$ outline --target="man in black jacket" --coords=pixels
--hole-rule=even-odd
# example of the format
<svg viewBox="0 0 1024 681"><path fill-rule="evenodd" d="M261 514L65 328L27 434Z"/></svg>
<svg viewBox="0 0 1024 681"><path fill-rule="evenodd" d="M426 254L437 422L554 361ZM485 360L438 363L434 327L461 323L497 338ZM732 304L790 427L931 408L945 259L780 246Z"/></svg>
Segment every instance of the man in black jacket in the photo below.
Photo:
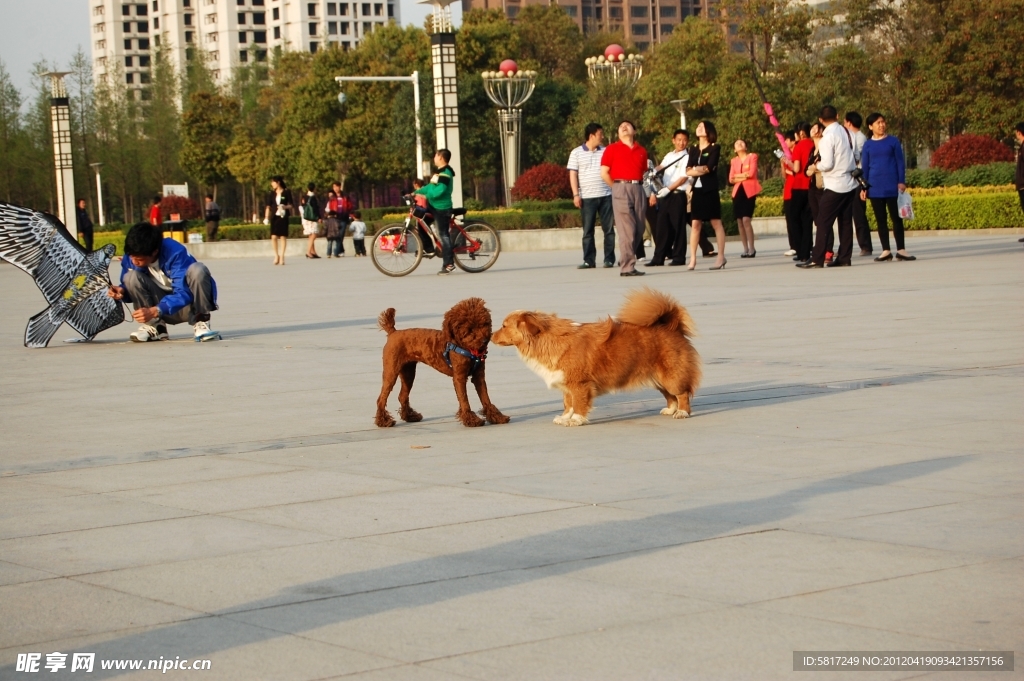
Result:
<svg viewBox="0 0 1024 681"><path fill-rule="evenodd" d="M86 200L80 197L76 203L76 219L78 235L84 242L85 250L91 252L93 249L93 223L86 207ZM1018 163L1018 174L1020 172Z"/></svg>

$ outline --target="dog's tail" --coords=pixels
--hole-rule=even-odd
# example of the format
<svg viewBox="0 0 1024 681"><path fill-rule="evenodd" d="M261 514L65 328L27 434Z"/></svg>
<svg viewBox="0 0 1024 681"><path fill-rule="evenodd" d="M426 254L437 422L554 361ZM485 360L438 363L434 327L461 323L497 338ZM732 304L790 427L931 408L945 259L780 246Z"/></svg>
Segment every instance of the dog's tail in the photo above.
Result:
<svg viewBox="0 0 1024 681"><path fill-rule="evenodd" d="M389 308L378 315L378 327L388 335L396 331L395 322L395 318L396 312L394 308Z"/></svg>
<svg viewBox="0 0 1024 681"><path fill-rule="evenodd" d="M695 335L696 328L685 308L669 295L645 287L628 293L627 298L617 317L619 322L633 324L639 326L661 326L671 331L676 331L688 337Z"/></svg>

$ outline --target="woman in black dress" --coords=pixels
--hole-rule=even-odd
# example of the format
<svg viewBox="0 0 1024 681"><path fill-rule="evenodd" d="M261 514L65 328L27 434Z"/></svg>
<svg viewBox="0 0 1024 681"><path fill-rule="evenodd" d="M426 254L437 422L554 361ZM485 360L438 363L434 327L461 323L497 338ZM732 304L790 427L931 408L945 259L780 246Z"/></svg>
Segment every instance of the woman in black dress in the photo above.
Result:
<svg viewBox="0 0 1024 681"><path fill-rule="evenodd" d="M717 132L711 121L701 121L695 131L699 143L690 149L686 174L695 178L692 192L691 211L692 223L689 247L690 259L689 271L695 269L697 244L703 221L710 221L715 231L718 255L715 265L709 269L716 270L724 268L726 261L724 253L725 241L725 233L721 217L721 205L719 193L719 184L717 172L721 150L717 142Z"/></svg>
<svg viewBox="0 0 1024 681"><path fill-rule="evenodd" d="M281 176L275 176L271 178L271 191L267 193L264 224L270 225L271 238L275 254L273 265L284 265L287 239L289 231L289 217L293 204L291 192Z"/></svg>

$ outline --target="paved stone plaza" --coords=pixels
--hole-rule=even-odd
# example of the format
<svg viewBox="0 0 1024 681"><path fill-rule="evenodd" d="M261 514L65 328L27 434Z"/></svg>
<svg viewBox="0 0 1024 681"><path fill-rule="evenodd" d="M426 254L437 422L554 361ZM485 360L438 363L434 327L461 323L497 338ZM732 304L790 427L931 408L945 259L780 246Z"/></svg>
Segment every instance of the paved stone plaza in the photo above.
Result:
<svg viewBox="0 0 1024 681"><path fill-rule="evenodd" d="M517 680L833 679L837 674L792 671L797 650L1024 650L1024 252L1015 235L908 239L918 262L877 264L858 257L849 269L802 271L781 256L784 239L762 239L756 260L740 260L735 242L724 272L655 268L638 283L611 270L576 271L578 252L506 253L489 273L438 278L433 260L405 279L385 279L367 259L292 260L282 269L262 260L211 260L223 310L213 316L224 342L193 344L188 326L172 328L172 343L126 344L132 324L107 331L92 344L65 344L75 333L65 327L45 351L22 348L24 323L45 305L29 276L0 265L0 679L38 678L15 670L18 653L67 653L68 668L42 678L206 679ZM422 367L411 400L426 420L378 430L372 420L381 372L380 310L397 307L399 328L439 325L444 310L463 297L483 296L496 320L518 307L541 309L586 322L617 311L625 291L641 283L668 292L686 305L697 324L705 377L689 421L658 416L663 400L654 390L600 397L587 428L553 426L562 401L507 348L492 347L487 369L491 397L513 422L469 430L455 422L451 381ZM101 659L210 659L210 671L102 671ZM1015 672L861 672L856 679L1022 678L1019 658ZM96 653L94 673L68 673L75 652Z"/></svg>

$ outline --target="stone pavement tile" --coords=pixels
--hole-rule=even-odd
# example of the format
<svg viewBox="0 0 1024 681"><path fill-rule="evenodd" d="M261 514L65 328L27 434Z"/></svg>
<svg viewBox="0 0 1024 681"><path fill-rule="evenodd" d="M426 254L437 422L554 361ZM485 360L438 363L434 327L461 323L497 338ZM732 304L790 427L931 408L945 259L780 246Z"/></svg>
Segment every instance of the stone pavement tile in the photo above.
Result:
<svg viewBox="0 0 1024 681"><path fill-rule="evenodd" d="M735 470L727 471L705 462L698 462L690 458L675 458L653 461L620 462L615 465L589 466L576 469L479 481L470 485L476 489L523 494L539 497L564 499L581 503L615 504L675 494L684 495L710 489L720 490L756 484L764 480L765 474L753 474Z"/></svg>
<svg viewBox="0 0 1024 681"><path fill-rule="evenodd" d="M765 602L756 606L761 609L800 615L947 641L961 649L1002 650L1021 650L1024 645L1024 559L1016 558L950 568Z"/></svg>
<svg viewBox="0 0 1024 681"><path fill-rule="evenodd" d="M304 529L337 537L352 538L501 517L533 513L572 506L570 502L532 498L527 496L482 491L465 487L440 487L436 486L286 505L269 508L234 512L227 514L233 517L287 528Z"/></svg>
<svg viewBox="0 0 1024 681"><path fill-rule="evenodd" d="M433 456L404 460L396 467L393 457L347 464L341 467L348 472L385 476L395 479L421 483L450 484L474 483L483 480L495 480L517 475L598 468L623 463L621 459L615 459L592 452L589 448L583 451L535 449L526 442L520 442L514 451L499 457L488 451L471 449L467 451L461 447L457 450L452 445L439 448ZM402 442L403 447L409 450L409 444ZM423 438L426 443L430 438Z"/></svg>
<svg viewBox="0 0 1024 681"><path fill-rule="evenodd" d="M398 666L388 667L383 669L349 675L342 677L332 677L323 681L371 681L457 681L461 679L471 679L471 681L483 681L483 677L469 677L449 671L441 671L419 664L405 664Z"/></svg>
<svg viewBox="0 0 1024 681"><path fill-rule="evenodd" d="M41 499L54 499L71 497L83 493L78 490L65 489L60 487L26 481L22 476L0 478L0 521L16 513L24 503Z"/></svg>
<svg viewBox="0 0 1024 681"><path fill-rule="evenodd" d="M234 554L261 549L318 542L327 538L322 534L279 528L227 517L198 516L0 541L0 555L10 562L67 576L130 567L168 563L203 557Z"/></svg>
<svg viewBox="0 0 1024 681"><path fill-rule="evenodd" d="M970 553L990 557L1012 557L1024 555L1024 534L1020 531L1024 518L1024 495L1019 494L1002 497L968 500L934 506L908 507L870 515L831 520L801 517L785 523L789 527L800 531L937 549L946 551Z"/></svg>
<svg viewBox="0 0 1024 681"><path fill-rule="evenodd" d="M527 679L542 681L619 681L627 679L718 681L722 679L749 680L793 679L793 652L801 650L851 650L942 649L950 646L930 639L744 607L728 607L653 621L604 627L596 621L583 633L475 652L422 663L430 668L497 681ZM911 673L889 672L868 676L872 681L909 678ZM803 671L796 678L818 679L835 678L834 672L823 675Z"/></svg>
<svg viewBox="0 0 1024 681"><path fill-rule="evenodd" d="M614 586L550 575L546 570L514 570L484 575L229 615L232 619L276 630L299 634L312 639L354 648L376 655L411 662L520 643L624 623L639 622L722 607L709 601L658 594L625 586Z"/></svg>
<svg viewBox="0 0 1024 681"><path fill-rule="evenodd" d="M321 599L337 596L463 577L493 570L494 566L457 555L437 555L355 540L335 540L321 543L267 549L245 553L83 575L79 580L210 613L225 613Z"/></svg>
<svg viewBox="0 0 1024 681"><path fill-rule="evenodd" d="M681 521L706 520L723 529L732 527L734 532L781 527L795 527L802 523L842 521L863 516L877 516L915 509L925 509L975 500L980 497L962 492L940 491L899 486L900 482L950 465L941 459L928 462L918 462L888 466L882 469L890 476L890 484L870 484L857 481L864 471L845 475L779 480L750 484L724 491L716 488L701 489L683 494L676 493L607 503L613 507L677 518Z"/></svg>
<svg viewBox="0 0 1024 681"><path fill-rule="evenodd" d="M242 464L226 457L210 456L190 456L181 458L88 468L25 476L18 479L59 487L98 493L158 487L212 480L243 477L266 473L283 472L290 469L285 466L249 462Z"/></svg>
<svg viewBox="0 0 1024 681"><path fill-rule="evenodd" d="M728 536L639 553L624 560L597 560L579 563L574 576L603 583L630 584L639 588L739 605L813 592L984 561L981 556L807 534L782 530Z"/></svg>
<svg viewBox="0 0 1024 681"><path fill-rule="evenodd" d="M93 633L118 630L126 627L168 623L191 618L201 614L191 610L68 579L52 579L41 581L0 587L0 640L4 647L23 646Z"/></svg>
<svg viewBox="0 0 1024 681"><path fill-rule="evenodd" d="M595 557L613 556L617 559L630 558L629 554L678 539L678 533L667 538L659 525L644 526L642 514L606 507L589 505L518 516L485 520L367 537L361 541L418 552L468 565L480 565L482 570L515 569L569 563ZM687 528L692 538L701 537L701 528ZM584 568L582 564L570 568L576 570Z"/></svg>
<svg viewBox="0 0 1024 681"><path fill-rule="evenodd" d="M117 497L132 498L154 504L209 513L221 513L327 499L365 495L412 487L412 484L376 477L349 474L332 471L295 470L258 474L235 478L192 482L112 493Z"/></svg>
<svg viewBox="0 0 1024 681"><path fill-rule="evenodd" d="M195 515L191 511L174 509L156 504L128 499L119 499L96 494L81 494L69 497L47 497L19 502L14 512L7 515L0 524L0 540L43 535L87 529L148 522Z"/></svg>
<svg viewBox="0 0 1024 681"><path fill-rule="evenodd" d="M18 565L4 561L0 561L0 586L10 585L49 579L53 579L56 575L43 571Z"/></svg>
<svg viewBox="0 0 1024 681"><path fill-rule="evenodd" d="M286 679L290 681L313 681L341 674L347 678L360 672L395 665L395 660L378 657L342 646L324 643L299 636L275 634L265 639L239 644L229 640L224 647L190 659L210 660L210 671L206 672L172 670L160 675L169 679L192 679L206 675L221 681L252 681L256 679ZM241 625L227 624L219 618L211 628L211 634L219 639L224 638L224 632ZM117 677L126 681L150 681L155 672L144 671ZM179 650L187 655L189 650L183 646ZM154 636L159 637L160 631L155 629ZM176 655L182 654L175 650Z"/></svg>
<svg viewBox="0 0 1024 681"><path fill-rule="evenodd" d="M951 442L966 451L1007 452L1020 452L1019 443L1024 437L1024 429L1018 417L1012 420L1001 420L979 419L964 423L937 423L927 426L893 431L892 435L903 441L917 445L932 446L938 448L949 447Z"/></svg>
<svg viewBox="0 0 1024 681"><path fill-rule="evenodd" d="M146 670L151 660L160 665L160 659L210 660L210 670L161 670L159 677L181 679L205 676L210 678L249 681L253 679L282 679L311 680L339 674L343 675L396 665L397 661L374 656L344 647L317 642L303 637L284 634L217 617L201 617L163 625L125 628L121 630L59 639L47 642L44 650L37 644L34 648L16 647L0 649L0 680L26 678L13 670L18 652L59 652L69 653L90 651L96 655L93 672L86 678L99 679L108 678L142 680L154 678L155 670ZM124 660L141 661L141 672L104 670L100 667L103 660L113 661ZM66 669L52 677L59 679L74 679L80 675Z"/></svg>

